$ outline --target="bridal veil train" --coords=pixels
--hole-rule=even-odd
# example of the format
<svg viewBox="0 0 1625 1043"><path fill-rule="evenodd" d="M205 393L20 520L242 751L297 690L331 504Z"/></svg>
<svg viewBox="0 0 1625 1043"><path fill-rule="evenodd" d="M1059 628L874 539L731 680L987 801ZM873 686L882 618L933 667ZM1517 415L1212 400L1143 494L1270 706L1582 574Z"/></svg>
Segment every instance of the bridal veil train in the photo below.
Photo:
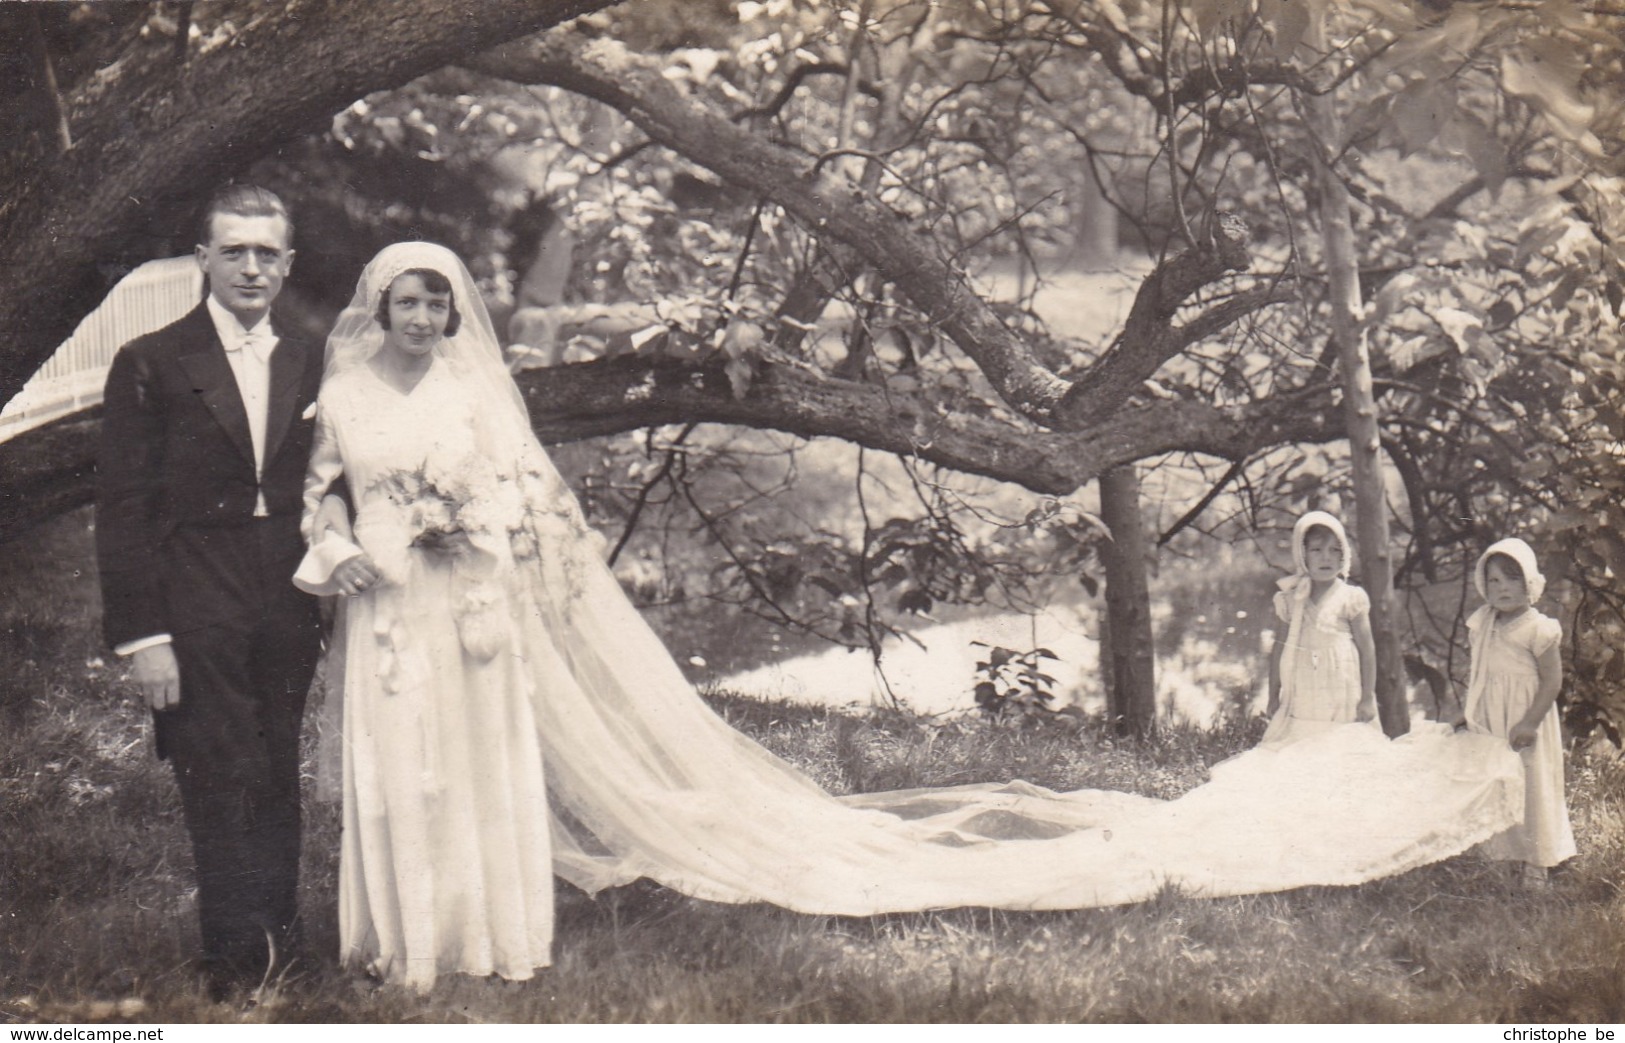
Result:
<svg viewBox="0 0 1625 1043"><path fill-rule="evenodd" d="M545 781L552 864L557 874L591 893L645 876L691 896L725 902L765 902L808 913L856 915L962 906L1038 910L1088 907L1139 901L1172 884L1191 894L1214 896L1366 881L1460 853L1517 821L1523 805L1519 758L1495 738L1425 729L1392 743L1368 725L1335 726L1285 746L1254 750L1215 767L1211 782L1174 801L1094 789L1060 794L1021 782L836 797L725 723L698 696L609 572L571 494L532 433L524 401L508 372L471 276L454 254L430 243L390 246L370 264L328 347L330 382L366 358L366 325L381 291L402 271L431 268L450 279L463 328L441 343L452 394L478 403L477 455L498 468L489 531L503 535L488 546L502 584L499 599L473 597L466 624L494 602L513 626L494 651L500 676L521 676ZM464 656L491 651L464 632Z"/></svg>

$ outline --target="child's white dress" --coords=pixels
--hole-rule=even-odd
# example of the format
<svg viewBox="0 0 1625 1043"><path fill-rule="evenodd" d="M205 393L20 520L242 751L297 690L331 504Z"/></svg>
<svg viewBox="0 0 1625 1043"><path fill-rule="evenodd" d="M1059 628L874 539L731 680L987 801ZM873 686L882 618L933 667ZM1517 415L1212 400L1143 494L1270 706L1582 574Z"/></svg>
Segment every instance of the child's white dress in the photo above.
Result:
<svg viewBox="0 0 1625 1043"><path fill-rule="evenodd" d="M1500 621L1491 607L1483 606L1468 620L1472 657L1471 678L1464 708L1469 729L1505 738L1529 708L1539 688L1538 657L1561 640L1561 624L1532 608L1509 622ZM1524 822L1505 831L1483 844L1479 850L1488 858L1522 861L1544 867L1554 866L1575 855L1576 849L1564 796L1564 765L1560 724L1554 707L1541 721L1533 745L1519 753L1524 767L1525 809Z"/></svg>
<svg viewBox="0 0 1625 1043"><path fill-rule="evenodd" d="M1277 592L1273 604L1278 618L1289 626L1280 662L1281 681L1280 706L1263 740L1271 745L1318 730L1318 724L1356 722L1362 693L1359 654L1353 638L1352 622L1369 614L1369 598L1362 589L1339 580L1318 599L1311 597L1306 577L1300 583Z"/></svg>

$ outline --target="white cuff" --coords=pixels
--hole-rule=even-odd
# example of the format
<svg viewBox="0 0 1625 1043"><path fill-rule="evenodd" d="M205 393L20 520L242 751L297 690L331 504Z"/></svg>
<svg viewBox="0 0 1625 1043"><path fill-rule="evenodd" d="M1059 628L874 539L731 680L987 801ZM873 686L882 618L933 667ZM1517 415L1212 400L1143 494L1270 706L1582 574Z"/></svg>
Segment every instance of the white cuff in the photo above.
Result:
<svg viewBox="0 0 1625 1043"><path fill-rule="evenodd" d="M365 553L360 547L329 530L310 548L293 576L293 584L301 590L311 594L326 596L341 593L332 574L341 563Z"/></svg>
<svg viewBox="0 0 1625 1043"><path fill-rule="evenodd" d="M126 657L150 647L171 643L172 639L170 634L162 633L116 645L114 651L118 656Z"/></svg>

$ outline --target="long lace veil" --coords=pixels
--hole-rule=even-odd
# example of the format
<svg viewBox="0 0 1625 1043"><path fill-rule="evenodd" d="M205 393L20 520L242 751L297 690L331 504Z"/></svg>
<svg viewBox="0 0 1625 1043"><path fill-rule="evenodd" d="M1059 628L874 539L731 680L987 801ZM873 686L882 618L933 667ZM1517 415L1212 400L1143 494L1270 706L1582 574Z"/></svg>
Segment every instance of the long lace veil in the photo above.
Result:
<svg viewBox="0 0 1625 1043"><path fill-rule="evenodd" d="M1314 884L1355 883L1454 853L1504 827L1521 798L1513 766L1489 756L1459 759L1427 800L1415 800L1419 773L1439 775L1437 750L1396 750L1390 770L1403 795L1385 801L1368 790L1381 780L1360 779L1336 809L1316 805L1326 787L1282 784L1281 771L1324 780L1329 775L1325 749L1263 754L1256 769L1232 767L1224 779L1173 803L1102 789L1060 794L1019 782L836 797L730 726L706 706L603 564L574 499L532 433L522 397L504 365L491 323L465 266L448 250L431 244L407 243L385 249L368 267L327 345L329 374L362 362L383 342L373 316L380 293L398 273L423 266L450 278L463 326L441 349L496 421L486 451L530 477L525 498L537 555L515 566L520 597L518 646L533 700L549 793L555 871L588 892L646 876L695 897L731 902L764 901L802 912L851 915L969 905L1032 909L1079 908L1145 899L1172 880L1206 894L1230 894ZM1383 741L1368 728L1355 742ZM1373 764L1368 747L1357 762Z"/></svg>

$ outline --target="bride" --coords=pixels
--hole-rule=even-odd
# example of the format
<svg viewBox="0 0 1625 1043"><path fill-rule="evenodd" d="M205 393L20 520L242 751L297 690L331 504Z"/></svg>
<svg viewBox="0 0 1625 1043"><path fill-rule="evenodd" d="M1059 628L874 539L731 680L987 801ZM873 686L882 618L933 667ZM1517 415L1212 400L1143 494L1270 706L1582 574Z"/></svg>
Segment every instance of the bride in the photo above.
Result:
<svg viewBox="0 0 1625 1043"><path fill-rule="evenodd" d="M306 495L306 535L315 542L296 582L346 597L329 667L329 690L341 692L344 821L339 898L342 956L388 980L424 987L452 971L522 980L550 962L553 873L592 893L645 876L691 896L725 902L765 902L808 913L854 915L960 906L1061 910L1141 901L1168 885L1211 897L1369 880L1459 853L1517 820L1523 794L1518 758L1494 738L1429 731L1390 743L1369 726L1335 727L1295 743L1246 753L1214 769L1214 781L1172 802L1096 789L1059 794L1021 782L836 797L726 724L701 701L603 564L575 501L535 438L471 275L445 247L417 242L390 245L369 263L331 336ZM318 509L326 489L343 473L357 503L353 532Z"/></svg>

